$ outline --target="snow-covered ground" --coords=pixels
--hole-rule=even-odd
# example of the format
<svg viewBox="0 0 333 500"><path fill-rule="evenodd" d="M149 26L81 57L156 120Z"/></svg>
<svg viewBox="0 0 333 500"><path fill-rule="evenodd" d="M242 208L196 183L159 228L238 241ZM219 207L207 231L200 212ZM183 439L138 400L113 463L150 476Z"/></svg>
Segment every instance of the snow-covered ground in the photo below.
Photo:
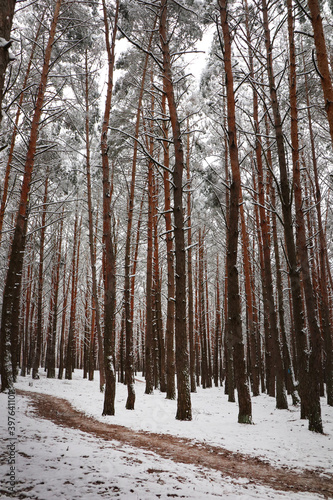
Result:
<svg viewBox="0 0 333 500"><path fill-rule="evenodd" d="M178 497L193 499L214 498L239 499L270 498L314 499L323 497L310 494L277 492L271 489L255 485L242 477L238 480L224 477L218 472L195 466L179 464L159 457L155 454L112 441L108 442L72 429L65 429L45 420L37 419L29 408L27 399L16 395L16 413L17 439L15 443L16 461L17 498L51 499L58 498L73 500L77 498L86 499L103 498L142 499ZM40 380L19 377L16 388L54 395L68 399L74 407L103 422L118 424L138 430L172 434L223 447L229 450L259 457L277 466L301 469L312 469L324 475L333 471L333 409L322 400L322 413L325 435L318 435L307 430L307 422L299 420L299 409L291 406L289 410L275 410L275 400L264 395L252 399L254 426L237 424L237 404L228 402L223 388L200 389L192 397L193 421L181 422L175 419L176 401L165 400L165 395L157 391L152 395L144 395L145 385L142 378L137 377L136 390L136 408L133 412L125 409L127 390L122 384L117 384L116 413L115 417L102 417L103 395L99 391L98 372L92 382L82 379L82 371L76 370L71 381L48 380L42 371ZM5 493L8 483L9 466L8 462L10 437L8 431L7 394L0 394L0 435L5 438L0 441L0 499L8 498Z"/></svg>

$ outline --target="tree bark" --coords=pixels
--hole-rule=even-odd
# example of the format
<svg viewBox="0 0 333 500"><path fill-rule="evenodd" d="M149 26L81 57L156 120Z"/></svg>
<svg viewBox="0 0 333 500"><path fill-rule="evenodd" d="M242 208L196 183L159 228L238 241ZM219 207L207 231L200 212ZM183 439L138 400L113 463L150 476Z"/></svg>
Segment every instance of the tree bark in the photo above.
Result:
<svg viewBox="0 0 333 500"><path fill-rule="evenodd" d="M57 0L51 25L49 37L45 53L41 77L37 95L36 105L31 125L27 156L25 162L23 179L21 188L20 201L11 248L8 268L5 285L2 311L1 330L0 334L1 350L0 370L1 372L1 391L8 389L13 387L13 372L11 366L12 363L10 350L11 346L11 334L12 326L19 315L19 301L15 299L15 295L19 290L21 285L23 262L25 247L30 186L36 151L38 135L39 123L42 112L53 44L62 0Z"/></svg>
<svg viewBox="0 0 333 500"><path fill-rule="evenodd" d="M290 68L290 86L289 90L290 96L292 158L293 164L293 189L294 193L297 229L296 233L297 251L299 256L305 299L307 317L311 342L311 349L309 363L309 410L308 414L309 424L309 430L321 433L323 432L321 415L320 398L321 356L321 334L319 329L315 307L316 302L312 286L310 268L307 245L307 240L303 210L299 150L297 97L296 62L294 35L294 24L292 0L287 0Z"/></svg>
<svg viewBox="0 0 333 500"><path fill-rule="evenodd" d="M146 381L145 394L153 394L154 379L153 372L154 359L153 354L153 319L152 310L153 306L152 299L152 288L153 253L153 162L149 159L148 168L148 214L147 237L147 261L146 284L146 324L145 347L145 379ZM153 155L153 134L151 129L150 146L150 155ZM154 115L154 94L152 91L152 107L151 114Z"/></svg>
<svg viewBox="0 0 333 500"><path fill-rule="evenodd" d="M111 203L112 187L110 184L110 173L108 153L108 131L111 109L111 105L113 86L113 75L115 60L115 47L119 7L119 0L116 1L116 6L111 45L110 44L109 26L107 10L105 0L102 0L105 34L106 49L108 60L108 70L107 91L101 137L101 147L103 179L103 250L104 272L104 358L106 382L104 400L103 415L115 415L115 409L116 378L115 363L115 323L116 301L116 264L115 245L113 240L112 225L112 212Z"/></svg>
<svg viewBox="0 0 333 500"><path fill-rule="evenodd" d="M57 329L58 307L59 285L60 278L61 256L63 222L62 218L60 225L58 240L58 244L56 250L55 276L54 285L54 289L52 301L53 302L52 319L51 329L50 333L49 350L49 357L47 369L47 378L55 378L56 358L56 347Z"/></svg>
<svg viewBox="0 0 333 500"><path fill-rule="evenodd" d="M22 105L25 95L25 91L23 90L20 95L17 108L14 125L14 129L12 134L8 157L3 185L3 189L1 202L0 213L0 243L1 245L3 223L4 219L8 193L9 181L14 150L16 139L17 134L19 130L18 127L19 121L21 114L22 109ZM30 58L28 64L26 71L22 88L26 89L34 54L42 25L44 17L45 11L44 11L38 27L31 52ZM1 103L0 105L0 122L1 120ZM1 11L1 5L0 7L0 13ZM1 68L1 62L0 65Z"/></svg>
<svg viewBox="0 0 333 500"><path fill-rule="evenodd" d="M167 279L168 283L167 287L168 293L167 311L166 332L166 366L167 388L166 399L175 399L176 395L175 378L175 362L174 339L175 309L175 292L174 259L174 251L173 238L172 223L170 193L170 186L169 171L170 165L168 135L168 130L166 120L163 120L162 126L164 141L163 149L164 163L165 168L163 173L164 185L164 204L166 232L167 266ZM166 96L164 91L162 98L162 111L165 118L167 116L166 105Z"/></svg>
<svg viewBox="0 0 333 500"><path fill-rule="evenodd" d="M323 92L325 103L325 108L329 124L330 134L333 148L333 86L329 67L328 58L321 14L320 11L320 4L319 0L308 0L308 4L311 15L311 20L313 29L315 46L316 48L318 70L320 74L320 80Z"/></svg>
<svg viewBox="0 0 333 500"><path fill-rule="evenodd" d="M323 226L321 207L321 203L322 199L318 173L317 158L315 146L310 103L307 75L305 71L305 87L307 107L308 121L311 149L312 164L314 176L315 205L317 214L317 218L319 242L319 250L320 296L319 301L322 317L322 325L324 337L326 356L325 370L326 374L327 404L333 407L333 375L332 326L330 318L330 310L328 292L328 275L329 271L327 255L327 245L325 233Z"/></svg>
<svg viewBox="0 0 333 500"><path fill-rule="evenodd" d="M267 65L271 102L273 113L279 165L280 173L280 194L282 206L286 247L288 259L289 273L291 287L294 324L297 346L297 350L299 370L299 385L301 401L301 417L305 418L309 416L311 411L310 408L311 403L310 394L308 390L309 384L308 359L308 341L305 326L301 289L300 274L297 263L296 252L293 229L292 209L291 211L292 201L290 191L282 124L279 105L275 83L275 79L273 67L273 59L268 17L268 12L266 0L262 0L262 8L264 24Z"/></svg>
<svg viewBox="0 0 333 500"><path fill-rule="evenodd" d="M90 144L89 121L89 93L88 70L88 55L86 49L85 58L85 75L86 79L85 86L85 109L86 113L85 126L86 154L86 166L87 188L88 214L89 243L92 283L92 294L95 311L96 325L98 344L98 355L100 378L100 391L104 392L105 380L104 358L103 345L103 341L101 329L100 307L99 303L97 282L96 269L96 255L94 241L93 218L92 198L91 189L91 177L90 154Z"/></svg>
<svg viewBox="0 0 333 500"><path fill-rule="evenodd" d="M127 228L125 250L125 263L124 270L125 274L124 283L124 297L125 319L126 349L125 364L126 375L125 378L127 385L128 394L126 404L126 409L133 410L135 405L134 370L134 364L133 325L131 307L130 258L131 250L132 229L136 175L137 156L138 148L138 142L140 123L140 118L142 110L142 102L149 56L147 53L145 58L143 70L136 117L135 134L135 138L132 163L132 171L127 213ZM153 34L150 37L147 50L149 53L150 50Z"/></svg>
<svg viewBox="0 0 333 500"><path fill-rule="evenodd" d="M37 340L35 355L32 370L32 379L38 379L39 377L38 373L43 345L43 285L44 251L45 240L46 224L46 206L48 191L48 172L45 181L45 188L42 213L41 226L40 246L39 265L38 286L37 309L37 323L36 342Z"/></svg>
<svg viewBox="0 0 333 500"><path fill-rule="evenodd" d="M227 127L230 163L232 172L232 180L230 188L230 203L227 260L228 284L227 292L228 296L228 331L233 343L234 364L236 385L238 393L239 412L238 417L238 423L252 423L252 407L246 372L245 353L242 329L241 316L241 310L237 264L237 260L239 209L240 189L241 184L238 154L237 135L235 116L235 101L233 85L233 77L231 55L231 40L227 16L227 4L226 0L219 0L219 5L224 44L224 61L226 82L227 100Z"/></svg>
<svg viewBox="0 0 333 500"><path fill-rule="evenodd" d="M11 45L10 39L10 35L14 13L15 8L16 0L0 0L0 37L5 41L1 44L0 51L0 123L1 125L2 113L2 104L4 88L5 76L6 69L8 65L9 61L9 49Z"/></svg>
<svg viewBox="0 0 333 500"><path fill-rule="evenodd" d="M77 283L78 267L79 255L80 233L82 218L78 226L78 215L76 212L74 228L73 252L72 261L71 280L72 284L69 326L66 355L65 368L65 378L68 380L72 380L72 374L74 370L75 350L75 337L76 319L77 297Z"/></svg>
<svg viewBox="0 0 333 500"><path fill-rule="evenodd" d="M187 235L187 244L188 248L187 255L187 266L188 288L188 330L189 342L190 364L190 376L191 392L196 393L195 370L195 352L194 329L193 295L192 257L192 226L191 228L192 220L192 203L190 163L190 138L189 121L187 118L187 149L186 160L187 182L187 222L188 226Z"/></svg>
<svg viewBox="0 0 333 500"><path fill-rule="evenodd" d="M189 362L188 343L186 323L186 270L184 224L183 198L183 182L184 158L182 138L175 97L171 63L171 58L169 46L167 29L168 11L167 13L168 0L161 0L160 9L160 24L159 28L160 40L163 56L163 75L168 103L173 136L173 141L175 152L175 162L173 174L174 196L174 205L173 209L174 219L175 255L176 265L176 278L175 329L176 351L177 389L178 390L177 403L177 411L176 418L180 420L192 420L192 415L189 376Z"/></svg>

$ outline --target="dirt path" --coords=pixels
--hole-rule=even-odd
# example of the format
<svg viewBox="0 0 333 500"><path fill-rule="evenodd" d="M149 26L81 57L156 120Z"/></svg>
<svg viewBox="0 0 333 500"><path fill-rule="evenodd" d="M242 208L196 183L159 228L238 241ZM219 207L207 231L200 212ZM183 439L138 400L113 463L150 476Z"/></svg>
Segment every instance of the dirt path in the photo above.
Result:
<svg viewBox="0 0 333 500"><path fill-rule="evenodd" d="M257 458L231 452L222 448L205 444L193 444L190 440L169 435L135 431L122 426L103 423L96 420L73 408L67 400L48 395L26 391L17 390L17 394L28 397L33 408L38 417L49 420L58 425L80 430L106 440L116 440L124 444L155 452L160 456L177 462L207 467L219 471L224 475L237 478L241 477L247 478L252 482L273 488L277 490L299 492L309 492L323 495L324 498L333 498L333 475L324 477L313 471L296 472L288 468L278 469Z"/></svg>

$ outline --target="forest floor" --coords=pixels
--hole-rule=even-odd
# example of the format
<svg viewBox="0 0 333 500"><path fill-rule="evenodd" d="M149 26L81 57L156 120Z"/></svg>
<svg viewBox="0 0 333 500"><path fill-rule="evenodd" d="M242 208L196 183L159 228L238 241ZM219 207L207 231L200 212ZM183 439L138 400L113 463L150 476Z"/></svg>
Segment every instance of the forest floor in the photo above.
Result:
<svg viewBox="0 0 333 500"><path fill-rule="evenodd" d="M228 420L235 416L236 407L220 404L225 398L222 388L199 391L193 398L194 421L183 424L172 417L175 402L166 401L160 392L146 398L139 394L135 412L130 412L116 407L117 417L100 417L100 404L104 395L92 391L92 384L78 376L74 381L50 381L42 377L38 382L20 378L16 391L16 489L12 495L8 488L8 451L6 447L9 438L0 441L0 500L14 498L20 499L49 500L60 498L67 500L92 500L98 498L144 500L178 498L201 500L221 498L230 500L271 499L314 500L333 497L332 452L333 411L324 405L325 436L309 433L297 417L297 410L292 408L286 412L274 411L274 402L264 396L253 401L258 425L244 426ZM0 434L6 438L7 416L5 411L7 394L0 394ZM117 384L118 404L125 398L126 388ZM215 420L220 431L217 438L211 438ZM138 380L137 394L145 388ZM216 416L215 409L221 407L221 413ZM227 437L226 446L219 445ZM161 411L162 406L167 408L165 415ZM203 424L203 432L199 426L201 419ZM267 437L271 428L271 442ZM286 452L289 442L290 450Z"/></svg>
<svg viewBox="0 0 333 500"><path fill-rule="evenodd" d="M88 433L107 441L114 440L118 442L153 452L164 458L170 459L177 462L193 465L201 465L219 471L224 475L234 478L246 478L252 483L261 484L277 490L297 492L317 493L329 498L333 498L333 476L324 478L313 471L305 471L301 473L284 469L279 469L259 459L236 453L231 452L225 449L205 444L196 444L187 439L183 439L175 436L136 431L122 426L102 423L73 408L69 402L61 398L37 393L18 391L18 394L28 397L36 415L41 418L51 420L54 424Z"/></svg>

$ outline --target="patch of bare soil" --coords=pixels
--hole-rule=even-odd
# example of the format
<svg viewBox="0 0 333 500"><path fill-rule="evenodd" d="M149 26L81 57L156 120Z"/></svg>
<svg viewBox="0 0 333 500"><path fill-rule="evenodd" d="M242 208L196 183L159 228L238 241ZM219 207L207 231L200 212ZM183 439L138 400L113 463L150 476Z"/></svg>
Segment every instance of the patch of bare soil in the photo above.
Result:
<svg viewBox="0 0 333 500"><path fill-rule="evenodd" d="M122 426L103 423L96 420L73 408L67 400L48 395L25 391L17 390L17 394L30 398L30 403L38 417L47 419L58 425L80 430L106 440L116 440L127 445L154 452L160 456L177 462L210 468L219 471L224 475L236 478L247 478L250 482L270 487L280 491L303 492L321 494L325 498L333 498L333 475L324 477L315 471L308 470L299 472L285 468L277 468L258 458L231 452L222 448L205 444L196 444L187 439L169 435L135 431Z"/></svg>

